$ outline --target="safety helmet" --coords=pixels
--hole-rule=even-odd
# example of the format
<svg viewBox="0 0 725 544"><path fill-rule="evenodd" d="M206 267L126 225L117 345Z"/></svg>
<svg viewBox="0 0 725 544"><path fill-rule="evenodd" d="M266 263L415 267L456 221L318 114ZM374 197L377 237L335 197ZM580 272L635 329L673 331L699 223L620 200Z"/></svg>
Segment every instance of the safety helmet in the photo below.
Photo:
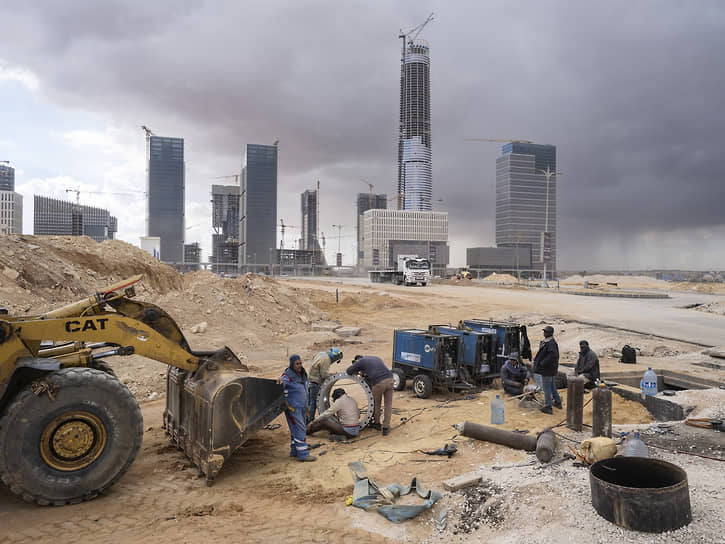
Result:
<svg viewBox="0 0 725 544"><path fill-rule="evenodd" d="M328 354L332 362L335 362L341 360L343 356L343 352L338 348L330 348L328 352Z"/></svg>

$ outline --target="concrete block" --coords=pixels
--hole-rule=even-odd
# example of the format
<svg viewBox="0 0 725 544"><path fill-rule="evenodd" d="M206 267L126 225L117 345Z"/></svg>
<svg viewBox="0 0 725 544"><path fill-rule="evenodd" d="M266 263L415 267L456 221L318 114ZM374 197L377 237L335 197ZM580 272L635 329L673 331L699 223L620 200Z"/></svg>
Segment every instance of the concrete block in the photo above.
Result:
<svg viewBox="0 0 725 544"><path fill-rule="evenodd" d="M359 327L342 326L335 329L334 330L335 333L342 337L358 336L361 332L361 328Z"/></svg>
<svg viewBox="0 0 725 544"><path fill-rule="evenodd" d="M459 475L443 482L443 485L446 490L454 491L478 484L482 480L482 476L477 473L468 473Z"/></svg>

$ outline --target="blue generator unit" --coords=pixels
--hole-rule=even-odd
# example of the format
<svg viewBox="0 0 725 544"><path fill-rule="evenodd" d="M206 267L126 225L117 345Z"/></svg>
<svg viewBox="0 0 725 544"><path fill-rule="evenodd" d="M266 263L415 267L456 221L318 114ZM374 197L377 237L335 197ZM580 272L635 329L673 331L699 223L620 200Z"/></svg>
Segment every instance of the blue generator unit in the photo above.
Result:
<svg viewBox="0 0 725 544"><path fill-rule="evenodd" d="M500 376L500 367L496 355L498 344L498 337L495 332L483 332L456 328L450 325L432 325L428 328L430 333L453 335L459 337L459 354L462 372L466 380L471 382L478 386L491 384L493 379Z"/></svg>
<svg viewBox="0 0 725 544"><path fill-rule="evenodd" d="M464 380L465 371L462 371L459 353L459 335L445 334L441 333L437 334L418 329L400 329L394 331L393 354L392 370L395 390L403 390L408 379L412 379L412 387L415 394L420 398L427 398L432 392L434 387L453 389L461 387L468 387L472 385Z"/></svg>
<svg viewBox="0 0 725 544"><path fill-rule="evenodd" d="M496 338L496 346L494 347L495 359L493 363L499 372L511 352L518 352L520 359L531 359L531 349L529 340L527 334L526 326L511 322L497 322L492 320L476 319L471 319L459 322L458 328L466 330L491 334L495 334Z"/></svg>

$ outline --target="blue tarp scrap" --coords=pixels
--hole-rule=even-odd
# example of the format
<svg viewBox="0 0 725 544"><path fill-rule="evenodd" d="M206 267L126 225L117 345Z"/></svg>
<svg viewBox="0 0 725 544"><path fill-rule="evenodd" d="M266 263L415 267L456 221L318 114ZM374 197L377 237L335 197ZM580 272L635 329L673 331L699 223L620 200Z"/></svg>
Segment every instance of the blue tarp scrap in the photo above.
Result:
<svg viewBox="0 0 725 544"><path fill-rule="evenodd" d="M441 494L434 490L427 490L419 483L417 477L413 478L410 485L406 486L395 484L382 488L367 476L364 465L359 460L348 465L356 482L354 488L352 505L369 511L374 510L394 523L399 523L412 518L430 507L441 498ZM420 505L395 505L396 498L409 494L413 489L423 501Z"/></svg>

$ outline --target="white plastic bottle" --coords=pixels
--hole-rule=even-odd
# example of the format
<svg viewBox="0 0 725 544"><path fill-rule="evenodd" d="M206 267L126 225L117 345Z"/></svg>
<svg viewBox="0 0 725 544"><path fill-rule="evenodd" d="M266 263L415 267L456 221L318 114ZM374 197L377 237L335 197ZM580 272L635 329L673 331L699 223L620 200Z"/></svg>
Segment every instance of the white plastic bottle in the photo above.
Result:
<svg viewBox="0 0 725 544"><path fill-rule="evenodd" d="M625 447L625 456L632 457L649 457L648 449L646 445L640 438L638 430L633 433L633 437L628 437Z"/></svg>
<svg viewBox="0 0 725 544"><path fill-rule="evenodd" d="M650 366L644 374L640 384L642 394L646 396L652 396L656 395L658 391L657 384L657 376Z"/></svg>
<svg viewBox="0 0 725 544"><path fill-rule="evenodd" d="M495 398L491 402L491 423L495 425L499 425L504 423L504 402L497 393Z"/></svg>

